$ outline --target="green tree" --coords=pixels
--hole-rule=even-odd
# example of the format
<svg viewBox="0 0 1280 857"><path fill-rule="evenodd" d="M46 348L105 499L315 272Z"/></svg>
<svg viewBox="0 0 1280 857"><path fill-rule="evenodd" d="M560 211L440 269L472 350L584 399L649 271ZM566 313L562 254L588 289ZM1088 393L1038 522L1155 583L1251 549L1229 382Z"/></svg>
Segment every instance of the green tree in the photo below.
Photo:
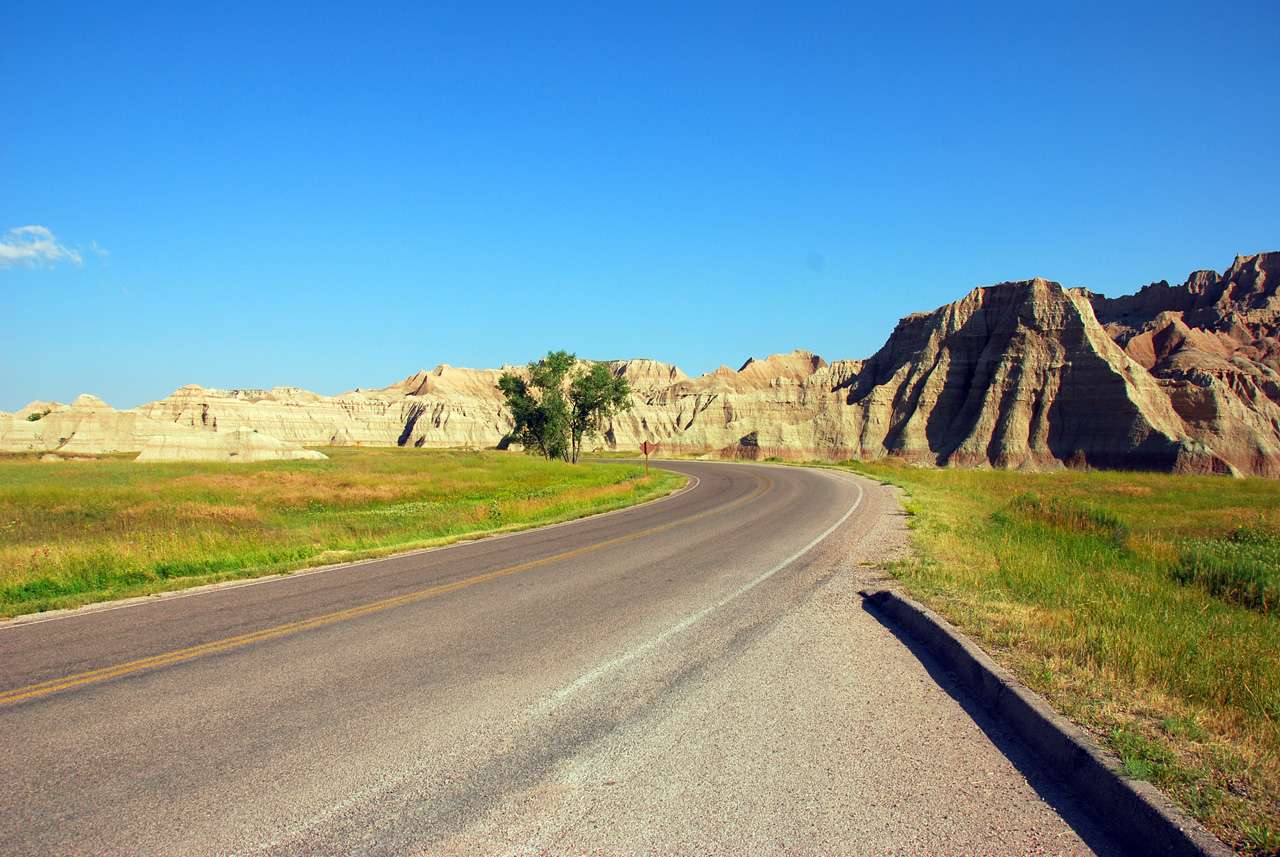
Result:
<svg viewBox="0 0 1280 857"><path fill-rule="evenodd" d="M546 358L528 363L528 379L512 373L503 373L499 378L498 389L502 391L513 419L514 425L508 439L522 444L528 453L544 455L548 460L559 457L567 460L571 456L568 442L570 418L569 404L565 395L565 379L576 362L575 356L562 350L557 352L548 352Z"/></svg>
<svg viewBox="0 0 1280 857"><path fill-rule="evenodd" d="M629 382L624 378L614 377L605 364L596 362L576 376L570 384L569 396L571 409L570 432L571 460L575 463L579 460L583 439L598 436L603 430L605 422L631 407Z"/></svg>
<svg viewBox="0 0 1280 857"><path fill-rule="evenodd" d="M548 459L558 458L575 463L579 460L584 439L599 435L606 421L631 407L629 383L624 379L614 377L603 363L580 364L574 354L562 350L550 352L544 358L528 363L527 378L511 373L503 373L497 387L504 395L515 424L507 440L522 443L528 453L542 455Z"/></svg>

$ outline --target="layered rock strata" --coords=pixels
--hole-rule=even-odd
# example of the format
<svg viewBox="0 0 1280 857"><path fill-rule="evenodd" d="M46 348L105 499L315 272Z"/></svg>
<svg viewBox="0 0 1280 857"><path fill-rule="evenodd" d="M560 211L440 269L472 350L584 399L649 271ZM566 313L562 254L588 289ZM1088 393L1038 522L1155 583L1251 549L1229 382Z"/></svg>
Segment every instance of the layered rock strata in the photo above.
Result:
<svg viewBox="0 0 1280 857"><path fill-rule="evenodd" d="M1222 276L1213 271L1195 271L1182 286L1172 287L1166 282L1155 283L1130 296L1110 300L1101 295L1089 295L1096 316L1113 339L1159 383L1191 437L1212 448L1237 471L1280 478L1280 252L1239 257Z"/></svg>
<svg viewBox="0 0 1280 857"><path fill-rule="evenodd" d="M136 410L118 411L94 396L86 394L79 397L69 405L53 403L32 403L14 415L0 416L0 451L9 452L45 451L72 454L103 454L139 451L150 437L180 433L181 428L152 419ZM28 416L43 415L33 421Z"/></svg>
<svg viewBox="0 0 1280 857"><path fill-rule="evenodd" d="M178 422L152 418L140 409L119 411L92 395L79 396L71 405L34 402L14 415L0 415L0 452L44 452L42 460L59 461L68 456L139 452L139 461L246 461L324 459L324 455L278 439L252 428L243 427L227 432L199 431Z"/></svg>
<svg viewBox="0 0 1280 857"><path fill-rule="evenodd" d="M673 365L642 359L610 362L610 370L631 383L633 408L612 421L600 445L633 450L644 441L659 442L661 451L753 458L875 458L894 454L923 464L1040 469L1091 466L1280 476L1280 252L1238 258L1227 272L1197 271L1180 287L1156 283L1133 295L1114 299L1040 279L977 288L959 302L902 319L882 349L868 359L827 362L804 350L690 378ZM229 460L227 435L245 428L292 447L371 444L428 447L499 445L512 426L496 384L502 370L469 370L443 365L384 388L326 397L289 387L225 391L191 386L133 411L116 411L88 396L68 406L34 403L17 415L0 415L0 450L95 452L148 450L181 458L217 448ZM26 416L50 411L34 422Z"/></svg>
<svg viewBox="0 0 1280 857"><path fill-rule="evenodd" d="M1118 347L1095 319L1088 300L1052 282L1039 279L976 289L959 303L903 319L888 342L848 384L845 444L863 457L890 454L941 465L1045 468L1065 463L1150 469L1226 470L1211 452L1192 443L1169 401L1153 378Z"/></svg>
<svg viewBox="0 0 1280 857"><path fill-rule="evenodd" d="M167 398L141 406L138 410L150 418L203 431L223 431L243 427L254 428L285 441L306 445L393 445L423 447L492 446L511 428L495 383L502 370L470 370L441 365L432 372L420 372L386 388L348 392L331 398L289 387L278 387L271 390L209 390L195 385L182 388Z"/></svg>
<svg viewBox="0 0 1280 857"><path fill-rule="evenodd" d="M276 460L323 460L328 457L322 453L280 440L253 429L243 427L227 432L189 432L178 435L156 435L147 440L136 460L141 462L184 461L253 462Z"/></svg>

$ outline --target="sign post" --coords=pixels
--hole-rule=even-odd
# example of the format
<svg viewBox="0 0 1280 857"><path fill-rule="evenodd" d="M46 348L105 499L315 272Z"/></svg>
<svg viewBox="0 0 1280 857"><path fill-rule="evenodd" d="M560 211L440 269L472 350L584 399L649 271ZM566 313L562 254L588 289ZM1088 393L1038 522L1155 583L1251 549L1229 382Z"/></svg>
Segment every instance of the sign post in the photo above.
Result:
<svg viewBox="0 0 1280 857"><path fill-rule="evenodd" d="M647 441L641 443L641 449L645 456L645 462L646 466L645 471L647 475L649 468L649 454L656 451L658 444Z"/></svg>

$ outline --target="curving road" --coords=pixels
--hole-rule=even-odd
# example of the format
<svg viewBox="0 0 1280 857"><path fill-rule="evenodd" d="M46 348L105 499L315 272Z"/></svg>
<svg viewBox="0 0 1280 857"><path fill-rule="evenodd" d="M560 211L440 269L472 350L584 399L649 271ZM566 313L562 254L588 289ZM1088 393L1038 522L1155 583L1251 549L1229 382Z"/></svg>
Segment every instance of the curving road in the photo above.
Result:
<svg viewBox="0 0 1280 857"><path fill-rule="evenodd" d="M929 853L1112 853L1111 847L1004 734L862 606L855 590L894 539L896 502L875 483L824 470L682 462L662 465L691 476L691 486L676 496L625 511L535 531L269 580L0 626L0 854L130 854Z"/></svg>

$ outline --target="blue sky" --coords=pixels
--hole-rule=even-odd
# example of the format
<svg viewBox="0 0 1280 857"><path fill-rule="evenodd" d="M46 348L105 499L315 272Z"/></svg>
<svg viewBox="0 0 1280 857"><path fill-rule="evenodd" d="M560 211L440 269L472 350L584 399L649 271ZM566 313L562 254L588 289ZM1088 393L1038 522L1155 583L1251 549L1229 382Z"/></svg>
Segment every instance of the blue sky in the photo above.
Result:
<svg viewBox="0 0 1280 857"><path fill-rule="evenodd" d="M5 3L0 53L0 411L91 392L122 408L165 396L185 383L224 387L295 385L326 394L386 385L436 363L481 367L523 362L560 347L594 359L653 357L695 374L800 347L833 359L870 356L902 315L955 301L976 286L1040 276L1114 295L1200 268L1225 269L1236 254L1280 249L1280 80L1272 57L1280 5L1269 3L898 5L840 3L714 4L255 4Z"/></svg>

